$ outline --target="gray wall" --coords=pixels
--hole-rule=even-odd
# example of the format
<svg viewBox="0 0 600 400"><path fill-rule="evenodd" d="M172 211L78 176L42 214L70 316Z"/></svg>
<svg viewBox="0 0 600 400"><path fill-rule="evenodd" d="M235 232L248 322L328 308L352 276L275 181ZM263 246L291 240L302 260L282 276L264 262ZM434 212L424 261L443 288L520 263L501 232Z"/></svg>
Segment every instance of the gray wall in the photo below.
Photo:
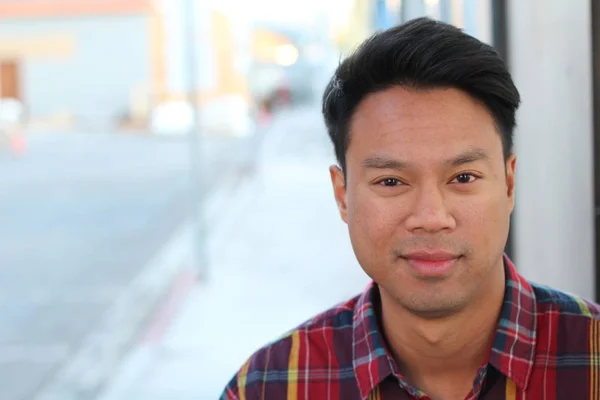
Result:
<svg viewBox="0 0 600 400"><path fill-rule="evenodd" d="M143 15L128 16L86 17L43 20L32 19L26 20L2 21L0 25L0 39L23 36L29 37L38 35L73 34L75 38L75 53L70 58L32 58L23 63L22 75L23 97L32 115L43 116L67 110L73 113L78 122L103 124L119 116L128 110L131 92L134 87L150 83L150 55L147 17Z"/></svg>
<svg viewBox="0 0 600 400"><path fill-rule="evenodd" d="M412 19L424 16L426 11L425 6L423 0L405 0L402 2L401 15L402 23Z"/></svg>
<svg viewBox="0 0 600 400"><path fill-rule="evenodd" d="M517 209L514 229L517 267L527 278L593 299L594 286L593 143L590 0L567 1L559 0L508 0L509 59L512 72L524 100L518 118L519 127L516 133L516 147L518 158Z"/></svg>

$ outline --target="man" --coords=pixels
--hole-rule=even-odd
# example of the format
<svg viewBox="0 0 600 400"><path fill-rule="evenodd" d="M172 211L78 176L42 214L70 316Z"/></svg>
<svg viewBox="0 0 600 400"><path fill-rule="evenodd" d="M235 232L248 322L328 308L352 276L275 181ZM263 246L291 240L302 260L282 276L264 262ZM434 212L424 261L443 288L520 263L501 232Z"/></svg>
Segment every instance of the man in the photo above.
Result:
<svg viewBox="0 0 600 400"><path fill-rule="evenodd" d="M493 48L448 25L427 19L419 19L374 35L338 67L323 96L323 113L339 164L329 169L341 218L347 223L353 248L360 265L374 282L362 294L317 316L254 354L229 383L222 399L383 399L600 399L600 306L552 289L528 283L504 254L515 197L515 159L512 148L515 114L521 99L504 64Z"/></svg>

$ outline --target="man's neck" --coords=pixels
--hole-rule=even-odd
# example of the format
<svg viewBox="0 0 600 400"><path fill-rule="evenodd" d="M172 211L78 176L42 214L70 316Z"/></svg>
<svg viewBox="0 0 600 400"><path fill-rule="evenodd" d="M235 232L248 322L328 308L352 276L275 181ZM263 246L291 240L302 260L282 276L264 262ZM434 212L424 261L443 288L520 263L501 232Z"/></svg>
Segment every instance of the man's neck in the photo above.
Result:
<svg viewBox="0 0 600 400"><path fill-rule="evenodd" d="M490 350L503 300L505 287L504 267L500 266L492 271L486 284L480 290L482 295L461 311L451 316L437 319L425 319L411 313L396 302L381 290L382 323L387 341L403 375L415 386L427 391L427 381L448 382L455 382L460 379L466 380L466 384L472 384L478 369L484 362Z"/></svg>

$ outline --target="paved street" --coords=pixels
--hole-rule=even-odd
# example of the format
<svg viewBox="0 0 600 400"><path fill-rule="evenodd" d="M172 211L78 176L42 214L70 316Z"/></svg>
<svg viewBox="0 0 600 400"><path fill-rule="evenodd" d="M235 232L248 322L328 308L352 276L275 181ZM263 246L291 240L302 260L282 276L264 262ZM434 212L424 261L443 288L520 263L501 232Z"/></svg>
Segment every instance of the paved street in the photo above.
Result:
<svg viewBox="0 0 600 400"><path fill-rule="evenodd" d="M49 133L30 136L28 153L22 158L11 157L4 149L0 149L0 400L29 400L39 387L46 382L93 329L104 312L187 216L187 204L189 160L187 142L182 139L91 133ZM204 147L206 171L205 193L219 185L222 181L239 172L252 150L244 140L212 140Z"/></svg>

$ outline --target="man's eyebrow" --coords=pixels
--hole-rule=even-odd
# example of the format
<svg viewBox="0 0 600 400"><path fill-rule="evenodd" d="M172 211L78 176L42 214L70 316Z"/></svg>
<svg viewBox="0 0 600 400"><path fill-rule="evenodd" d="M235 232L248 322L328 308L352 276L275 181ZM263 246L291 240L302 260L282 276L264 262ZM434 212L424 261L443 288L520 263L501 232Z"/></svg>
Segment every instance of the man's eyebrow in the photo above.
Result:
<svg viewBox="0 0 600 400"><path fill-rule="evenodd" d="M403 161L386 157L381 155L374 155L366 158L362 163L364 168L371 169L382 169L403 170L408 168L409 164Z"/></svg>
<svg viewBox="0 0 600 400"><path fill-rule="evenodd" d="M410 168L410 163L398 159L394 159L380 154L376 154L366 158L362 164L364 168L371 169L379 169L404 170ZM466 151L445 161L443 164L449 166L456 167L482 160L489 160L490 158L488 154L485 150L479 148L475 148Z"/></svg>
<svg viewBox="0 0 600 400"><path fill-rule="evenodd" d="M462 153L446 161L444 164L454 167L456 167L482 160L488 160L491 158L486 151L482 149L478 148L473 148Z"/></svg>

